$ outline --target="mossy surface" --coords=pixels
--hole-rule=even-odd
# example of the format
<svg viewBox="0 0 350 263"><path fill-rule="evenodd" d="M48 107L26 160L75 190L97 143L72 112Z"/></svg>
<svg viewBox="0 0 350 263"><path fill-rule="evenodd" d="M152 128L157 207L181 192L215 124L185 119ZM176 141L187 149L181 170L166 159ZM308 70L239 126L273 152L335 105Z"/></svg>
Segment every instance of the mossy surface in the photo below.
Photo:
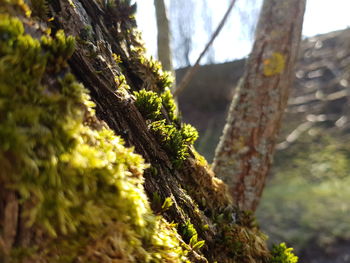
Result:
<svg viewBox="0 0 350 263"><path fill-rule="evenodd" d="M270 263L271 256L267 247L266 242L267 236L260 232L254 217L250 212L246 212L240 211L231 207L226 207L220 214L214 215L214 221L216 224L221 226L221 230L219 234L218 242L220 245L221 251L229 256L234 262L247 263Z"/></svg>
<svg viewBox="0 0 350 263"><path fill-rule="evenodd" d="M42 20L44 20L48 19L49 9L48 5L47 0L30 0L30 2L32 13L32 17L36 17Z"/></svg>
<svg viewBox="0 0 350 263"><path fill-rule="evenodd" d="M31 232L39 238L29 246L14 246L10 254L13 262L104 262L187 262L190 257L196 262L207 262L204 255L221 262L238 262L243 263L268 262L270 256L265 244L265 238L251 222L251 217L246 215L237 216L233 210L227 209L220 214L217 207L208 213L208 217L202 215L191 192L217 193L209 187L225 190L219 182L209 176L207 170L201 169L205 179L200 186L189 186L189 195L183 195L187 200L181 200L175 195L157 202L158 212L151 210L143 188L143 172L148 166L141 156L134 153L133 149L125 147L123 141L95 117L94 106L87 92L71 73L67 61L74 51L75 40L59 30L52 36L49 30L43 30L29 19L29 9L19 0L0 0L0 167L0 181L9 191L16 191L21 204L29 204L23 216ZM186 171L186 167L178 169L186 161L204 165L206 161L197 154L192 155L190 149L198 135L194 128L179 121L176 105L170 92L171 80L167 72L163 72L158 61L144 57L144 48L137 43L137 33L133 30L135 6L129 1L106 1L105 12L111 15L111 31L117 35L118 41L123 41L127 54L115 54L114 61L123 69L110 80L129 98L128 103L134 102L147 123L148 127L173 162L174 166L172 172ZM184 221L191 217L208 224L194 226L189 221L179 227L166 221L161 215L175 208L185 214L186 201L195 208L192 215L185 215ZM90 28L83 27L81 39L90 39ZM205 231L212 231L212 236L204 243ZM150 169L154 177L163 175L157 172L156 166ZM130 80L138 84L130 88L126 83ZM223 206L229 203L223 196ZM186 186L178 185L180 192ZM135 96L129 96L133 90ZM103 75L103 68L98 74Z"/></svg>
<svg viewBox="0 0 350 263"><path fill-rule="evenodd" d="M110 130L95 120L94 129L89 126L94 119L94 106L84 88L67 69L67 60L74 50L74 39L59 31L53 37L45 35L38 39L26 34L22 22L17 18L2 12L0 16L0 161L0 180L7 188L17 191L21 203L31 203L31 208L25 215L27 225L34 231L39 231L47 241L39 244L33 244L33 248L13 248L12 261L28 259L39 262L109 262L110 258L116 258L125 262L182 262L186 260L185 252L179 244L179 238L174 227L161 218L153 215L143 190L143 171L147 166L140 155L133 153L133 149L124 147L123 141Z"/></svg>
<svg viewBox="0 0 350 263"><path fill-rule="evenodd" d="M133 92L136 97L135 103L137 107L142 114L145 118L153 120L157 120L160 116L161 112L162 102L161 96L160 98L157 93L152 91L148 91L144 89L138 92Z"/></svg>
<svg viewBox="0 0 350 263"><path fill-rule="evenodd" d="M271 263L297 263L298 261L298 257L293 254L293 248L287 248L286 244L284 243L282 243L278 245L274 245L272 251L272 257Z"/></svg>
<svg viewBox="0 0 350 263"><path fill-rule="evenodd" d="M175 165L180 165L181 161L185 160L188 155L188 147L190 147L197 138L198 134L196 130L190 125L184 125L180 128L178 128L172 124L166 124L166 122L163 118L163 120L153 122L150 124L150 128L155 135L157 136L167 152L173 157L173 161Z"/></svg>
<svg viewBox="0 0 350 263"><path fill-rule="evenodd" d="M136 97L135 104L141 113L146 119L151 120L151 122L149 126L151 131L155 134L160 143L170 155L175 166L179 167L184 159L185 160L188 155L188 148L193 145L195 141L198 137L198 133L192 125L188 124L179 124L177 114L177 108L169 88L166 88L160 95L156 92L143 89L134 93L135 97ZM162 107L165 110L162 112Z"/></svg>

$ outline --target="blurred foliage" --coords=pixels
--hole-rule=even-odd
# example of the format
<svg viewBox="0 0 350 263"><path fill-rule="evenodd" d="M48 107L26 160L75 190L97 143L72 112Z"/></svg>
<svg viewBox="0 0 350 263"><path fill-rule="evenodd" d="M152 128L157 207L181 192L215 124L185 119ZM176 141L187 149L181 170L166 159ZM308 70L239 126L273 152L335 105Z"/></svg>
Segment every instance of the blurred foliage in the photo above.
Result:
<svg viewBox="0 0 350 263"><path fill-rule="evenodd" d="M333 135L320 130L312 130L311 133L303 135L297 142L285 150L276 153L274 166L270 180L267 184L257 215L263 228L268 234L272 242L277 243L286 240L299 251L305 248L311 241L321 247L325 247L340 239L350 239L350 227L348 223L350 212L350 206L348 202L350 198L350 179L349 175L350 167L350 146L345 143L344 137Z"/></svg>

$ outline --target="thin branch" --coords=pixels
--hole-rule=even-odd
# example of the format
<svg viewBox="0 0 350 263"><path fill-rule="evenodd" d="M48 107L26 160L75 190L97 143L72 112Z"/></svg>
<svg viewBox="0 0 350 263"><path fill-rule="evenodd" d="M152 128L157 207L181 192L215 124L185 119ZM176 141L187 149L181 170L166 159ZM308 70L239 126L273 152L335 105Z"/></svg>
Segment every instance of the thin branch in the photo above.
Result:
<svg viewBox="0 0 350 263"><path fill-rule="evenodd" d="M287 136L286 140L276 145L276 150L284 150L286 149L294 142L305 132L312 128L315 124L315 122L308 121L301 124L295 129Z"/></svg>
<svg viewBox="0 0 350 263"><path fill-rule="evenodd" d="M220 32L226 22L229 15L233 8L236 1L237 0L232 0L225 14L217 28L211 37L210 41L207 44L204 49L201 53L196 62L192 67L188 69L185 75L178 86L173 95L175 97L186 88L189 82L197 71L201 60L208 50Z"/></svg>
<svg viewBox="0 0 350 263"><path fill-rule="evenodd" d="M306 122L305 122L301 124L289 134L286 138L286 140L276 145L276 150L283 150L287 149L290 145L298 140L301 135L312 128L315 124L327 121L332 121L339 120L338 115L336 114L327 114L329 115L321 114L318 115L310 114L306 116Z"/></svg>

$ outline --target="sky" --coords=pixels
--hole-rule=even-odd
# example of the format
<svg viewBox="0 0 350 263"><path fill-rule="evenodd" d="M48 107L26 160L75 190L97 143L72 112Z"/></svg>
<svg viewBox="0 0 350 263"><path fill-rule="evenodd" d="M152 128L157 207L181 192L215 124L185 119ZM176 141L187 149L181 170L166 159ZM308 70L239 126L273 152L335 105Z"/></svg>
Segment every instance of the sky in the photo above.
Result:
<svg viewBox="0 0 350 263"><path fill-rule="evenodd" d="M305 12L303 28L303 37L308 37L350 27L350 0L307 0L306 12ZM237 0L235 7L227 23L220 34L215 41L213 45L215 56L215 62L218 63L246 57L249 53L252 45L252 40L247 32L243 31L244 25L242 21L242 12L238 11L246 8L244 5L248 0ZM153 0L137 0L138 9L137 16L138 26L142 33L149 55L156 57L156 45L157 31L155 19L155 13L153 4ZM212 11L212 21L214 30L219 23L227 8L229 0L216 0L214 1L209 1L209 7ZM194 62L204 47L207 41L207 37L202 30L196 30L195 35L194 50L191 55L191 61ZM201 27L200 19L195 26ZM262 0L257 0L256 2L259 7ZM178 1L176 0L166 0L168 4L170 1ZM229 54L226 50L230 50Z"/></svg>

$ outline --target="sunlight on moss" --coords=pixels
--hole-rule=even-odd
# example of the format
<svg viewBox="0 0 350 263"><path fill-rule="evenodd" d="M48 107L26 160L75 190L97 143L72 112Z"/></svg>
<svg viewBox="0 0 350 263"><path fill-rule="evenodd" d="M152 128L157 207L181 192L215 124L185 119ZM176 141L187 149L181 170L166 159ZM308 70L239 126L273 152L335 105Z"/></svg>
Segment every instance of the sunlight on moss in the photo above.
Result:
<svg viewBox="0 0 350 263"><path fill-rule="evenodd" d="M138 92L134 92L135 98L136 96L135 104L142 114L147 118L153 120L157 120L159 117L161 113L160 111L162 106L162 98L158 96L159 95L155 92L151 91L147 91L143 89Z"/></svg>
<svg viewBox="0 0 350 263"><path fill-rule="evenodd" d="M172 122L176 122L178 119L178 114L177 107L172 94L169 88L167 87L161 95L163 105L165 109L166 109L170 119Z"/></svg>
<svg viewBox="0 0 350 263"><path fill-rule="evenodd" d="M185 262L186 253L179 244L176 230L164 220L153 215L143 189L143 171L147 166L142 157L134 153L132 148L123 147L123 141L110 130L103 127L95 130L83 124L86 116L94 116L93 104L82 85L77 82L72 74L66 73L67 60L74 50L74 38L65 36L62 30L57 32L55 38L46 35L39 40L27 35L20 20L7 14L0 14L0 113L0 177L0 181L5 183L6 187L17 190L22 203L31 202L31 208L26 215L28 225L40 229L49 235L48 241L30 253L23 253L32 250L18 248L12 253L13 257L33 258L38 257L42 260L46 257L52 262L71 262L74 258L81 257L88 261L109 262L104 259L96 259L96 255L92 251L108 254L117 254L119 258L134 262ZM51 81L53 86L46 86L43 81L47 73L57 78ZM113 246L107 246L106 242L114 242Z"/></svg>
<svg viewBox="0 0 350 263"><path fill-rule="evenodd" d="M278 245L274 245L272 251L272 257L271 263L297 263L298 261L298 257L293 254L293 248L287 248L285 244L286 243L282 243Z"/></svg>
<svg viewBox="0 0 350 263"><path fill-rule="evenodd" d="M159 140L161 145L164 146L165 150L173 156L173 162L176 166L180 166L182 161L185 160L188 155L189 146L192 146L198 137L198 133L196 129L189 124L182 124L181 126L177 124L176 105L169 89L167 87L166 90L160 95L153 91L148 91L144 89L134 92L136 98L134 103L144 117L152 121L149 125L150 130L154 133ZM163 105L171 121L166 121L166 116L161 111Z"/></svg>

